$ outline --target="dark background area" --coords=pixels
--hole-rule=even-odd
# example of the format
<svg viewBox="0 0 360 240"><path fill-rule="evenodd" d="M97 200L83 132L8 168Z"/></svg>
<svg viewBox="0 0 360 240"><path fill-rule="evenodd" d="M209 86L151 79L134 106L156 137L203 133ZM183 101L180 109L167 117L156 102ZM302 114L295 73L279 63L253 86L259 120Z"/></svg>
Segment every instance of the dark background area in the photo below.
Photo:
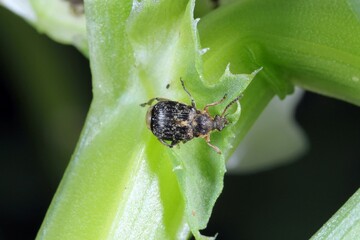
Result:
<svg viewBox="0 0 360 240"><path fill-rule="evenodd" d="M0 27L1 31L0 44L0 112L0 239L34 239L55 191L77 142L91 99L91 78L88 60L73 47L59 44L40 34L21 19L0 7ZM208 227L203 233L209 236L219 232L218 239L308 239L333 215L360 186L360 108L346 103L307 92L297 110L296 118L306 133L310 142L309 152L296 162L272 170L249 175L226 175L224 191L217 202Z"/></svg>

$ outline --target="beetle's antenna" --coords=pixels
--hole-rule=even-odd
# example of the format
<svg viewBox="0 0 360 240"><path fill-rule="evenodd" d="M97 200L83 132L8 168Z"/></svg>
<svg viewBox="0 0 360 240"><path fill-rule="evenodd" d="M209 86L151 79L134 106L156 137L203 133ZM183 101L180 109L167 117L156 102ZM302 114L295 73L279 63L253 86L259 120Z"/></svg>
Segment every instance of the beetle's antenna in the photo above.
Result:
<svg viewBox="0 0 360 240"><path fill-rule="evenodd" d="M224 116L229 107L237 101L243 97L243 94L240 95L230 102L225 108L221 115L221 117L225 117Z"/></svg>
<svg viewBox="0 0 360 240"><path fill-rule="evenodd" d="M191 104L193 108L194 107L196 110L196 105L194 100L192 96L188 90L186 88L184 84L184 82L180 76L180 79L182 86L184 90L189 96L191 100Z"/></svg>
<svg viewBox="0 0 360 240"><path fill-rule="evenodd" d="M152 105L152 104L155 100L159 102L164 101L170 101L169 99L156 97L157 98L153 98L151 99L147 102L140 104L141 107L145 107L146 105L150 105L148 106Z"/></svg>
<svg viewBox="0 0 360 240"><path fill-rule="evenodd" d="M208 112L208 108L211 106L215 106L221 103L227 98L227 94L225 94L222 99L218 101L213 103L207 104L204 108L205 111Z"/></svg>

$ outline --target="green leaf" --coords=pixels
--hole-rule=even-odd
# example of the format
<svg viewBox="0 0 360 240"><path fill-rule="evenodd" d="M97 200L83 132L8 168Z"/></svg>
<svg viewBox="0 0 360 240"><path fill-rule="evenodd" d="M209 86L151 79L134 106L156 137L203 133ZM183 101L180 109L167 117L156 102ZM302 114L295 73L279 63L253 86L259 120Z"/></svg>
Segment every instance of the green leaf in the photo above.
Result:
<svg viewBox="0 0 360 240"><path fill-rule="evenodd" d="M194 1L158 1L155 5L154 1L130 2L91 0L85 2L88 28L89 50L93 79L93 89L94 97L80 141L37 238L46 238L59 237L63 239L75 238L98 239L185 239L190 229L197 239L206 238L200 234L198 230L205 228L216 200L222 189L225 170L225 160L224 156L228 155L235 137L234 128L240 116L240 105L230 107L228 119L233 123L222 132L213 134L211 142L222 150L225 155L219 155L201 139L195 139L177 148L171 149L163 146L146 127L145 120L146 110L138 105L153 97L165 97L189 103L189 97L182 88L179 79L183 78L188 89L193 95L200 109L208 103L218 101L227 93L228 97L222 105L211 108L212 113L218 113L232 100L241 94L256 74L231 74L229 68L223 68L224 73L216 85L210 85L202 76L201 50L196 27L198 21L193 19Z"/></svg>
<svg viewBox="0 0 360 240"><path fill-rule="evenodd" d="M256 0L243 0L220 8L205 16L199 24L199 31L203 46L215 50L204 56L204 69L205 77L215 78L221 74L221 69L230 61L235 67L241 66L243 70L262 65L264 69L262 74L279 97L284 97L291 89L291 85L286 85L287 82L291 82L308 90L341 99L360 106L360 39L359 8L355 1L333 1L321 0L317 1L305 0L294 2L283 0L272 0L268 1Z"/></svg>
<svg viewBox="0 0 360 240"><path fill-rule="evenodd" d="M282 0L274 1L246 0L215 11L202 19L197 33L197 20L193 19L194 1L144 1L85 0L90 60L93 77L93 89L94 97L80 141L39 233L38 238L89 239L185 239L191 231L197 239L205 238L198 231L205 228L216 200L222 190L225 161L235 149L231 148L239 143L266 105L275 94L282 98L293 91L293 82L312 90L360 104L357 80L359 75L359 38L347 35L359 31L356 17L351 14L348 5L338 2L333 4L330 12L322 13L325 0L314 1L306 0L295 4ZM196 101L199 109L212 102L219 101L226 92L229 96L224 103L211 109L211 114L217 114L233 99L243 93L241 104L232 106L229 112L230 125L221 132L211 134L211 142L222 150L223 155L219 155L201 139L195 139L172 150L163 146L145 126L145 110L138 105L154 97L163 97L187 103L191 102L178 81L183 78L186 86ZM262 67L262 71L252 80L257 72ZM333 26L330 30L325 20Z"/></svg>
<svg viewBox="0 0 360 240"><path fill-rule="evenodd" d="M311 239L314 240L328 240L337 239L348 240L357 239L360 235L360 188L329 220Z"/></svg>

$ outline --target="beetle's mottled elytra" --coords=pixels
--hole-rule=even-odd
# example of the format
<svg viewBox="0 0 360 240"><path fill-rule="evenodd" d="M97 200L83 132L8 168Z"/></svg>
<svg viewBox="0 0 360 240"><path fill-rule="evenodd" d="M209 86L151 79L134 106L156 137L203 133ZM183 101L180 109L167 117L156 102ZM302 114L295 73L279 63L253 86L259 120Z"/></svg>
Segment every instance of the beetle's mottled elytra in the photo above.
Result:
<svg viewBox="0 0 360 240"><path fill-rule="evenodd" d="M191 100L191 105L187 105L179 102L163 98L153 98L145 103L139 105L143 107L150 105L146 115L146 125L158 139L163 144L171 148L181 142L184 143L196 137L204 138L207 144L214 149L217 153L221 154L220 149L210 143L210 133L215 130L220 131L228 124L225 113L231 105L238 101L241 96L239 96L233 100L226 106L221 115L216 115L213 117L209 114L208 109L209 107L218 105L226 99L227 95L226 93L221 100L206 105L203 110L197 110L194 99L185 87L184 82L180 79L183 89L189 96ZM155 105L151 105L154 101L158 101Z"/></svg>

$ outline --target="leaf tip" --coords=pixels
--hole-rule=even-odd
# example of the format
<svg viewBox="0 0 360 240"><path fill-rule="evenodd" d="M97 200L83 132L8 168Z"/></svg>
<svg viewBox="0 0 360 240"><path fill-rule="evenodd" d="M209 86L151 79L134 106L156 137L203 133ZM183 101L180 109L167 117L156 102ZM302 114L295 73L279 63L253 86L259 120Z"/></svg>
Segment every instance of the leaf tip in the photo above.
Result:
<svg viewBox="0 0 360 240"><path fill-rule="evenodd" d="M263 69L262 65L261 67L255 70L251 73L251 76L254 77L261 71L263 70Z"/></svg>

